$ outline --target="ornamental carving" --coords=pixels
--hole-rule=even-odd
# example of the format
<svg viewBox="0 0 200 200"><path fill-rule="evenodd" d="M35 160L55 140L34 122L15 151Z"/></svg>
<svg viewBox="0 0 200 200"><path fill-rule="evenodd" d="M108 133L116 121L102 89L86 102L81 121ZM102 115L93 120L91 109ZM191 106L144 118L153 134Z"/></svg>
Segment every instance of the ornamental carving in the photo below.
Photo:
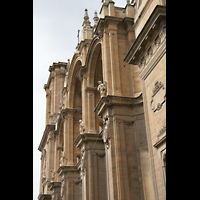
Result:
<svg viewBox="0 0 200 200"><path fill-rule="evenodd" d="M108 150L110 146L110 138L111 138L108 134L109 120L108 116L107 114L104 118L103 116L103 134L102 138L105 145Z"/></svg>
<svg viewBox="0 0 200 200"><path fill-rule="evenodd" d="M152 98L150 105L152 110L155 112L160 110L165 102L166 102L166 89L162 83L157 81L156 80L155 85L152 92L153 93Z"/></svg>

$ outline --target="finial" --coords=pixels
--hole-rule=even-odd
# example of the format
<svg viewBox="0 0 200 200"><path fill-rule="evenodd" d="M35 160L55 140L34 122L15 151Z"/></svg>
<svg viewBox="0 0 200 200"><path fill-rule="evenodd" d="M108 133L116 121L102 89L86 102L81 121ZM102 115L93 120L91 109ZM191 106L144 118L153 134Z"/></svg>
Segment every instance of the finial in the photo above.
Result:
<svg viewBox="0 0 200 200"><path fill-rule="evenodd" d="M99 19L97 13L97 11L95 11L93 21L94 19L94 26L98 26L97 25Z"/></svg>
<svg viewBox="0 0 200 200"><path fill-rule="evenodd" d="M91 22L89 20L88 12L87 11L89 10L85 9L84 21L82 26L86 28L86 27L90 27Z"/></svg>
<svg viewBox="0 0 200 200"><path fill-rule="evenodd" d="M89 10L85 9L84 21L85 20L86 22L89 18L88 13L87 11Z"/></svg>
<svg viewBox="0 0 200 200"><path fill-rule="evenodd" d="M127 0L127 4L130 4L130 0Z"/></svg>

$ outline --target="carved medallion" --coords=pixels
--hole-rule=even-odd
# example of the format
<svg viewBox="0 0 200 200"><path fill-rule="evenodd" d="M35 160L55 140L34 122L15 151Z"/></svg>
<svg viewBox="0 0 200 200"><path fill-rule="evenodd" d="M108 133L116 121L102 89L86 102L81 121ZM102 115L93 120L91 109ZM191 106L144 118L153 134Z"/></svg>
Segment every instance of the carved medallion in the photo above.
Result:
<svg viewBox="0 0 200 200"><path fill-rule="evenodd" d="M152 99L150 105L152 110L155 112L160 110L165 102L166 102L166 89L162 83L157 81L156 81L155 85L152 92L153 92Z"/></svg>

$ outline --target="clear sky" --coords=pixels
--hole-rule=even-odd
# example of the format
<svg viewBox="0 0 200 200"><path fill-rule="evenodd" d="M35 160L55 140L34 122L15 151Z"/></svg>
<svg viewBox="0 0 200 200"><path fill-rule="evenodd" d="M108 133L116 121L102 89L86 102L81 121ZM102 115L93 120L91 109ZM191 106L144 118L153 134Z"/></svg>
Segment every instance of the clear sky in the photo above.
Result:
<svg viewBox="0 0 200 200"><path fill-rule="evenodd" d="M46 101L45 92L43 88L44 84L47 83L49 74L48 69L53 62L67 62L68 59L72 59L78 41L77 37L78 29L82 30L82 26L85 9L87 7L92 27L94 23L93 19L95 10L98 14L102 5L101 0L33 0L33 200L37 200L39 193L40 169L40 152L37 150L45 128L45 119ZM115 0L115 6L125 7L126 3L126 0Z"/></svg>

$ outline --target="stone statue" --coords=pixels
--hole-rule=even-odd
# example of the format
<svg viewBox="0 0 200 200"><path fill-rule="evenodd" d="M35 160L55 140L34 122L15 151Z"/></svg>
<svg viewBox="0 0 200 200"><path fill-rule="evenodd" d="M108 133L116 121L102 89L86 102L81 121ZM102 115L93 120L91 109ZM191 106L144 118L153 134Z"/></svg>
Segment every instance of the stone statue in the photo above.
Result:
<svg viewBox="0 0 200 200"><path fill-rule="evenodd" d="M51 170L51 181L52 183L55 179L55 174L54 170Z"/></svg>
<svg viewBox="0 0 200 200"><path fill-rule="evenodd" d="M60 162L60 166L63 166L64 164L64 151L61 151L61 157Z"/></svg>
<svg viewBox="0 0 200 200"><path fill-rule="evenodd" d="M84 134L85 130L84 123L82 120L79 120L79 124L80 122L79 127L80 134Z"/></svg>
<svg viewBox="0 0 200 200"><path fill-rule="evenodd" d="M107 84L105 80L103 83L100 81L98 81L99 87L98 85L97 91L101 92L100 93L100 96L103 97L107 96L106 95L107 89Z"/></svg>

